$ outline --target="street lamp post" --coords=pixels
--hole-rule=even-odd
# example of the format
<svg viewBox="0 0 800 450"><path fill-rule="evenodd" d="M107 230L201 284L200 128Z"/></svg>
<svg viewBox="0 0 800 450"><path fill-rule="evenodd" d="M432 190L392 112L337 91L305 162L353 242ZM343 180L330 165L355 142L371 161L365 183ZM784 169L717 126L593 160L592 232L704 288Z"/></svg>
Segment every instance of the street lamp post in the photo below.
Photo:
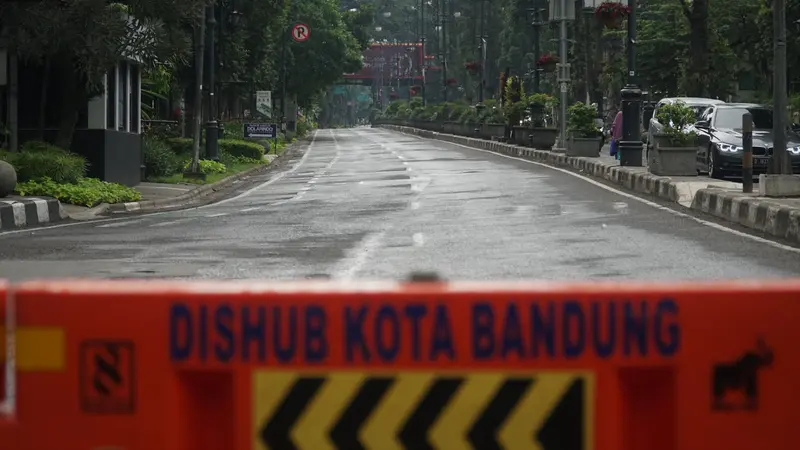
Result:
<svg viewBox="0 0 800 450"><path fill-rule="evenodd" d="M420 0L419 6L420 14L420 39L422 59L420 68L421 74L421 87L422 105L426 106L427 101L426 96L426 71L425 67L427 63L426 58L426 38L425 15L426 0Z"/></svg>
<svg viewBox="0 0 800 450"><path fill-rule="evenodd" d="M629 15L627 21L627 66L628 70L627 83L621 91L622 106L623 136L619 144L620 156L620 166L639 167L643 166L642 156L643 150L641 139L641 109L642 91L636 82L636 60L635 56L636 32L636 0L628 0Z"/></svg>

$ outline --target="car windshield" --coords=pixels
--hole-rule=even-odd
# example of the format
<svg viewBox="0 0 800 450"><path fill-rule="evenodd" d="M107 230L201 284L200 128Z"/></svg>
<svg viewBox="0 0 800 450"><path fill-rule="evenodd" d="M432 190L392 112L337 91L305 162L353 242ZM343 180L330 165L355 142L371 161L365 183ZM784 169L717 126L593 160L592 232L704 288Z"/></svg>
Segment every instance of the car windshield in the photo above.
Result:
<svg viewBox="0 0 800 450"><path fill-rule="evenodd" d="M708 107L708 105L693 105L691 106L694 111L696 120L699 120L702 114Z"/></svg>
<svg viewBox="0 0 800 450"><path fill-rule="evenodd" d="M716 111L715 116L715 128L741 129L742 125L742 118L743 114L750 112L753 118L753 125L754 129L765 129L769 130L773 128L772 114L771 110L764 108L721 108Z"/></svg>

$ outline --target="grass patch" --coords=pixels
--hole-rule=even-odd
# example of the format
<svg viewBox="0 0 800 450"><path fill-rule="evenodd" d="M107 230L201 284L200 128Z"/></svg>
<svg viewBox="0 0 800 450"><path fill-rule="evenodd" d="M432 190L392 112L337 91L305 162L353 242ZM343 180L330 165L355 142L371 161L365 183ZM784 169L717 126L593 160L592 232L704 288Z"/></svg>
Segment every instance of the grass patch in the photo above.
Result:
<svg viewBox="0 0 800 450"><path fill-rule="evenodd" d="M163 177L152 177L147 180L151 182L174 184L213 184L227 177L258 166L262 166L265 164L251 163L242 163L228 166L227 169L224 173L213 173L207 174L205 181L187 178L184 178L181 173Z"/></svg>

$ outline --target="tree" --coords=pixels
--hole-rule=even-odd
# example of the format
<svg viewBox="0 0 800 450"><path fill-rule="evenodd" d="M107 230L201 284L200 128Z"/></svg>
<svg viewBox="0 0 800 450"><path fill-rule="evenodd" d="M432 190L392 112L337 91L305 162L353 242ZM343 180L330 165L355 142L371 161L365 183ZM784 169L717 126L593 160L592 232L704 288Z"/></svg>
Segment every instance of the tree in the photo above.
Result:
<svg viewBox="0 0 800 450"><path fill-rule="evenodd" d="M101 93L103 76L120 58L129 57L138 59L149 65L172 58L187 56L190 42L186 29L198 21L205 0L129 0L127 4L109 3L104 0L41 0L32 2L5 2L0 5L0 25L9 26L9 45L22 60L41 66L45 81L53 77L59 84L57 99L47 96L47 82L43 85L42 105L58 109L59 130L54 144L69 149L79 111L89 99Z"/></svg>

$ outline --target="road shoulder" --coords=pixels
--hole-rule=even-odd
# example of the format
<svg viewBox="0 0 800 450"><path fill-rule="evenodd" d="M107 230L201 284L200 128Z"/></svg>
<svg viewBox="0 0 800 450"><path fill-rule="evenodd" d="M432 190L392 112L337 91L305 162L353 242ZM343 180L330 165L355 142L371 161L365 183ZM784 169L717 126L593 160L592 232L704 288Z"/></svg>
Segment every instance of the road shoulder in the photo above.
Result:
<svg viewBox="0 0 800 450"><path fill-rule="evenodd" d="M615 162L610 162L601 158L569 157L562 153L534 149L500 142L447 134L397 125L380 125L381 128L452 143L505 155L529 160L555 167L565 168L583 175L605 181L634 193L652 197L680 207L705 214L787 242L793 245L800 245L800 199L760 197L756 194L742 194L740 183L708 179L704 177L665 177L653 175L641 167L621 167Z"/></svg>

